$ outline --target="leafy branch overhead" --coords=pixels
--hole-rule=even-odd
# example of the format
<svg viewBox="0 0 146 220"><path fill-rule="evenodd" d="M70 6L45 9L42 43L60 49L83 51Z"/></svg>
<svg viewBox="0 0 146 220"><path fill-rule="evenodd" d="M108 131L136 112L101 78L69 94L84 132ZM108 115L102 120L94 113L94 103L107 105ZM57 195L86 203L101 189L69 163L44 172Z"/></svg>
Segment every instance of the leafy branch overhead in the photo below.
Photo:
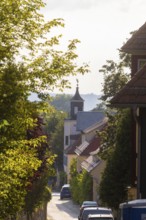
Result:
<svg viewBox="0 0 146 220"><path fill-rule="evenodd" d="M76 51L76 44L80 42L76 38L70 41L65 52L61 51L59 46L60 42L61 35L56 36L52 36L51 31L55 28L64 27L64 23L63 19L55 19L51 21L46 22L43 16L39 13L39 9L44 5L42 1L15 1L15 3L5 0L0 3L1 21L0 30L1 28L0 58L0 62L2 66L8 64L8 62L17 62L17 66L23 67L23 83L27 84L29 90L38 93L43 90L48 91L52 91L54 87L64 88L69 85L69 81L67 79L68 76L77 74L78 73L84 74L84 73L89 71L87 63L82 65L83 66L78 67L75 62L78 56L75 51Z"/></svg>
<svg viewBox="0 0 146 220"><path fill-rule="evenodd" d="M45 7L45 3L41 0L4 0L0 2L0 83L0 113L1 117L0 124L0 179L0 211L0 219L8 218L11 216L15 218L16 214L25 207L28 212L33 211L38 204L45 192L51 193L45 189L48 176L53 174L53 165L55 157L50 150L47 137L44 128L43 122L40 121L44 114L52 114L52 108L48 103L43 101L37 102L30 102L28 98L32 91L43 97L43 93L48 95L55 88L63 89L70 86L69 80L69 76L79 74L83 74L89 71L88 63L80 66L76 65L78 56L76 52L77 43L80 41L76 39L69 41L65 52L61 50L60 41L62 35L55 36L52 34L55 27L59 30L64 27L64 20L59 18L47 22L40 12L41 8ZM32 193L39 195L38 197L33 197ZM32 202L31 197L36 198ZM46 196L50 200L50 195ZM29 207L24 205L29 204Z"/></svg>
<svg viewBox="0 0 146 220"><path fill-rule="evenodd" d="M129 53L128 55L120 51L119 50L119 55L120 61L118 62L116 62L112 60L107 60L105 65L103 65L99 72L102 72L104 77L103 90L102 89L103 96L102 94L101 100L106 101L108 104L109 102L109 101L116 93L120 91L121 87L122 89L123 87L130 78L130 68L131 62Z"/></svg>

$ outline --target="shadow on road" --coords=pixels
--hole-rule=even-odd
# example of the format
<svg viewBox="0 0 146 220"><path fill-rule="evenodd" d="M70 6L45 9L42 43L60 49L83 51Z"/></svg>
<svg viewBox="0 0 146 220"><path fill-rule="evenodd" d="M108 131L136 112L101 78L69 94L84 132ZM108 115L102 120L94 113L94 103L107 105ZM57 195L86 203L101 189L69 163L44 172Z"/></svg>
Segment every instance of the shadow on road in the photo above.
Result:
<svg viewBox="0 0 146 220"><path fill-rule="evenodd" d="M74 218L78 218L77 217L79 213L79 205L72 203L74 202L70 199L71 200L66 199L62 200L65 201L61 204L56 204L57 208L61 211L65 211L69 215Z"/></svg>

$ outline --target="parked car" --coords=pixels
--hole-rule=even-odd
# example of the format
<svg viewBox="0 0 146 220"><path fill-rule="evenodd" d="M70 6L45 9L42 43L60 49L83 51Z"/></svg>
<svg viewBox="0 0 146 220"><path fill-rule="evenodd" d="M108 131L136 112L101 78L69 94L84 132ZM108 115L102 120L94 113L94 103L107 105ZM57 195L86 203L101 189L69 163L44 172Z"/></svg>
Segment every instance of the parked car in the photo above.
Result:
<svg viewBox="0 0 146 220"><path fill-rule="evenodd" d="M112 214L112 210L108 208L104 207L87 207L86 209L85 207L80 218L80 220L87 220L88 219L88 215L91 214Z"/></svg>
<svg viewBox="0 0 146 220"><path fill-rule="evenodd" d="M98 205L96 201L83 201L82 205L80 206L80 210L78 218L80 220L80 218L85 207L97 207Z"/></svg>
<svg viewBox="0 0 146 220"><path fill-rule="evenodd" d="M114 219L112 214L89 214L87 220L114 220Z"/></svg>
<svg viewBox="0 0 146 220"><path fill-rule="evenodd" d="M61 200L65 198L71 198L71 194L70 185L68 184L64 184L61 189L60 194L60 198Z"/></svg>

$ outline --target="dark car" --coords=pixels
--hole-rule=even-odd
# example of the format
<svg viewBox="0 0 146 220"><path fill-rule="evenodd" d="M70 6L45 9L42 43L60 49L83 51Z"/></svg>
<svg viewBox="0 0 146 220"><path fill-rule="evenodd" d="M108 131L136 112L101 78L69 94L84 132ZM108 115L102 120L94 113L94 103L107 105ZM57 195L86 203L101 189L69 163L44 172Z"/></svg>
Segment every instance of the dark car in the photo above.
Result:
<svg viewBox="0 0 146 220"><path fill-rule="evenodd" d="M78 218L79 220L85 207L97 207L98 205L96 201L83 201L82 205L80 206L80 210Z"/></svg>
<svg viewBox="0 0 146 220"><path fill-rule="evenodd" d="M66 184L62 186L60 193L60 198L61 200L65 198L71 198L71 194L70 185L68 184Z"/></svg>

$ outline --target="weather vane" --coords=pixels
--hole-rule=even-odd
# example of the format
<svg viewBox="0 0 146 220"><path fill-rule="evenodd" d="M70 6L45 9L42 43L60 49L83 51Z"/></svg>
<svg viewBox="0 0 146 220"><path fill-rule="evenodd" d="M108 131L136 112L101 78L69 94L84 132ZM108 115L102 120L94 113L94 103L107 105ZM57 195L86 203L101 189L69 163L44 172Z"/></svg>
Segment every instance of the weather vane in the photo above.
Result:
<svg viewBox="0 0 146 220"><path fill-rule="evenodd" d="M80 80L76 79L77 85L78 88L79 81Z"/></svg>

